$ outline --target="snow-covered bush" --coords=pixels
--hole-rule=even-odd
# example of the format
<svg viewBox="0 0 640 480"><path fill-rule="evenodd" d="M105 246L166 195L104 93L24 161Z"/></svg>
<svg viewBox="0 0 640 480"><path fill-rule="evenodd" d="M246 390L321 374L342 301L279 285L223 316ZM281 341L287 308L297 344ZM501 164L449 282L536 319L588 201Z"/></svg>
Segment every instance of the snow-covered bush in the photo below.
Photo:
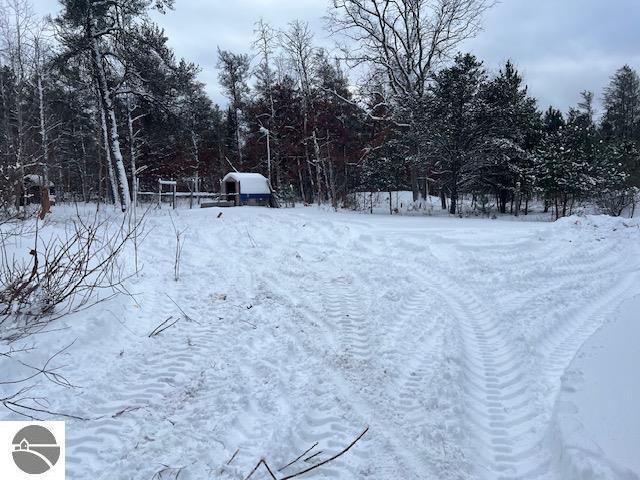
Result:
<svg viewBox="0 0 640 480"><path fill-rule="evenodd" d="M636 187L629 187L631 188L607 191L601 194L597 199L597 203L601 210L605 213L612 216L622 216L626 210L633 209L638 200L640 190Z"/></svg>

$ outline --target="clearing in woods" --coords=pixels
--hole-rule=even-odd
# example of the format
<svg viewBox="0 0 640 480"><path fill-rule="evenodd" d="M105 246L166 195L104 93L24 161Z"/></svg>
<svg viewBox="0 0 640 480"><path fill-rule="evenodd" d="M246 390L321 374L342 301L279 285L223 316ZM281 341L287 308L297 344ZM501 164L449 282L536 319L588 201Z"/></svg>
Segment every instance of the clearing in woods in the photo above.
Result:
<svg viewBox="0 0 640 480"><path fill-rule="evenodd" d="M315 472L310 478L397 480L430 479L560 479L572 457L557 435L555 412L563 374L584 342L614 315L621 302L640 292L638 229L608 218L569 218L556 223L420 217L390 217L324 212L314 208L279 210L243 208L225 210L219 219L217 209L173 213L177 229L185 229L180 281L172 279L175 242L167 212L151 212L140 256L143 272L128 283L135 300L123 296L63 320L71 329L46 334L51 350L77 337L65 360L67 378L80 389L61 390L43 383L37 388L50 399L52 409L91 419L67 421L67 471L70 479L149 479L159 472L184 478L244 478L262 456L278 469L318 442L306 457L279 473L283 476L337 453L366 427L371 429L347 454ZM151 339L148 333L169 317L179 322ZM59 208L53 218L64 221L65 209Z"/></svg>

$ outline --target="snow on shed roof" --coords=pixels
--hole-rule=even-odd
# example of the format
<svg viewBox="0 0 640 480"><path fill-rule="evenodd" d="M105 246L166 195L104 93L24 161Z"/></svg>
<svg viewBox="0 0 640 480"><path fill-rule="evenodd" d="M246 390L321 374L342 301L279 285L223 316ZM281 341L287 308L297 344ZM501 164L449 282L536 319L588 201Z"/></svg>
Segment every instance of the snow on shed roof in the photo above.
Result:
<svg viewBox="0 0 640 480"><path fill-rule="evenodd" d="M267 178L258 173L248 173L232 172L223 177L224 182L231 180L236 181L240 183L240 190L242 194L270 194L271 192Z"/></svg>
<svg viewBox="0 0 640 480"><path fill-rule="evenodd" d="M24 176L25 182L29 182L33 184L38 186L42 186L44 183L43 178L41 175L33 174L28 174ZM49 181L49 187L55 186L53 182Z"/></svg>

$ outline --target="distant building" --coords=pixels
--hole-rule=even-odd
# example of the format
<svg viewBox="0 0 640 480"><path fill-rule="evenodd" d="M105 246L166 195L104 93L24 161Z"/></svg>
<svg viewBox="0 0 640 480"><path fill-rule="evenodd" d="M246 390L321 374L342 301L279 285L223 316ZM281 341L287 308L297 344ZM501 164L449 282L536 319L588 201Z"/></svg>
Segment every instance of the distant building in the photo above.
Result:
<svg viewBox="0 0 640 480"><path fill-rule="evenodd" d="M223 197L232 202L237 206L246 205L276 206L270 185L268 179L259 173L247 173L233 172L228 174L223 178L221 186L221 192Z"/></svg>
<svg viewBox="0 0 640 480"><path fill-rule="evenodd" d="M41 175L33 174L29 174L24 176L24 184L25 190L24 201L28 204L42 204L42 189L44 185L43 178ZM55 205L55 186L53 182L49 181L48 183L49 193L49 198L51 205ZM21 195L20 203L23 204L23 199Z"/></svg>

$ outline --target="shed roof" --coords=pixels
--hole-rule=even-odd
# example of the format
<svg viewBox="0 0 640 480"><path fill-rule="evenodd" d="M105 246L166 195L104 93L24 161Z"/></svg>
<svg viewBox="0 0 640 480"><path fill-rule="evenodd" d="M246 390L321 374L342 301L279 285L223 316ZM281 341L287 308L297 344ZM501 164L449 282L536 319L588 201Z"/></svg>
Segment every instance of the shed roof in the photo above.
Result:
<svg viewBox="0 0 640 480"><path fill-rule="evenodd" d="M35 174L28 174L24 176L25 182L29 182L35 185L39 186L43 186L44 182L43 176ZM54 183L50 181L49 182L49 187L53 187Z"/></svg>
<svg viewBox="0 0 640 480"><path fill-rule="evenodd" d="M270 194L271 192L267 178L258 173L249 173L233 172L226 175L223 179L224 182L231 180L239 182L242 195L243 194Z"/></svg>

